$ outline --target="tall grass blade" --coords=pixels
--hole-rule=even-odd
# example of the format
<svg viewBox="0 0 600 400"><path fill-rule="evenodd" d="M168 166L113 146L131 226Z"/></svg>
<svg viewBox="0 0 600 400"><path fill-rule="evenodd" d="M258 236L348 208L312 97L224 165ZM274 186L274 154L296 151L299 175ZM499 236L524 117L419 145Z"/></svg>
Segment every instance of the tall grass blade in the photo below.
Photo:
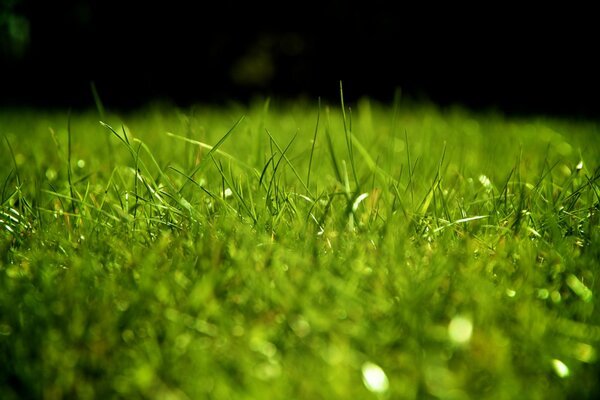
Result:
<svg viewBox="0 0 600 400"><path fill-rule="evenodd" d="M277 142L267 129L266 132L277 149L281 154L283 158L290 167L290 168L298 180L302 185L308 195L312 198L314 198L314 196L306 184L302 179L295 168L291 162L288 158L286 154L287 151L297 136L297 131L293 137L284 150L283 151Z"/></svg>
<svg viewBox="0 0 600 400"><path fill-rule="evenodd" d="M94 81L90 81L90 86L94 100L95 105L101 119L102 120L106 119L105 118L105 109L98 92L97 89L96 85Z"/></svg>
<svg viewBox="0 0 600 400"><path fill-rule="evenodd" d="M314 132L311 149L309 159L308 171L307 176L306 186L310 188L310 179L313 156L315 148L318 130L319 126L320 114L321 104L321 100L319 96L318 102L317 115L317 119Z"/></svg>
<svg viewBox="0 0 600 400"><path fill-rule="evenodd" d="M221 176L225 185L225 182L235 196L241 206L243 207L247 214L252 220L255 225L257 221L257 216L253 213L251 208L249 207L236 186L227 177L221 165L215 159L213 155L210 155L211 159L216 167ZM225 187L222 192L225 193Z"/></svg>
<svg viewBox="0 0 600 400"><path fill-rule="evenodd" d="M351 116L349 121L346 114L344 99L342 81L340 81L340 96L342 112L344 130L347 148L348 154L357 191L360 191L359 186L360 187L357 175L353 152L353 147L351 138L352 134Z"/></svg>
<svg viewBox="0 0 600 400"><path fill-rule="evenodd" d="M72 180L71 153L72 155L72 143L71 120L71 112L69 109L67 124L68 147L67 154L67 174L68 182L71 198L73 199L75 198ZM71 201L71 212L75 215L75 206L73 201Z"/></svg>

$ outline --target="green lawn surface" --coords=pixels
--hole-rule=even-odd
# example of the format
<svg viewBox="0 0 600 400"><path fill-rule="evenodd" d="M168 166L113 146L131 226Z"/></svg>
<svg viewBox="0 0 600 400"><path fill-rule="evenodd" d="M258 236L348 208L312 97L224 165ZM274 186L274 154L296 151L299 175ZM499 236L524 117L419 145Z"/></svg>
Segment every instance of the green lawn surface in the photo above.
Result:
<svg viewBox="0 0 600 400"><path fill-rule="evenodd" d="M442 108L425 104L382 104L364 98L353 104L259 101L248 105L176 107L152 106L126 113L48 111L19 109L0 111L0 392L3 399L45 398L210 399L532 399L592 398L600 393L597 353L600 343L599 282L600 248L600 147L598 122L540 117L508 117L496 112L473 112L457 107Z"/></svg>

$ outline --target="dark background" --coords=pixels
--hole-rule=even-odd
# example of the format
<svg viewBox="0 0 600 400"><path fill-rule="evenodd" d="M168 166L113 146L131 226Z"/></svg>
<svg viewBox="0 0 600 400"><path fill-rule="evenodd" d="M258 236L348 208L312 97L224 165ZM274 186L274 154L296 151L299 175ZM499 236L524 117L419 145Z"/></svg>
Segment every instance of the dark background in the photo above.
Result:
<svg viewBox="0 0 600 400"><path fill-rule="evenodd" d="M257 95L285 98L305 97L338 100L340 79L344 82L345 95L350 101L364 95L389 103L398 87L408 98L429 100L441 105L459 104L478 109L492 109L519 114L539 113L598 118L600 114L597 31L592 10L560 8L531 10L487 3L485 8L474 6L467 8L374 0L353 5L346 1L307 1L266 3L221 1L213 2L171 1L157 2L0 0L0 106L92 107L94 102L90 85L93 81L105 106L115 108L134 108L161 99L183 106L198 102L246 101Z"/></svg>

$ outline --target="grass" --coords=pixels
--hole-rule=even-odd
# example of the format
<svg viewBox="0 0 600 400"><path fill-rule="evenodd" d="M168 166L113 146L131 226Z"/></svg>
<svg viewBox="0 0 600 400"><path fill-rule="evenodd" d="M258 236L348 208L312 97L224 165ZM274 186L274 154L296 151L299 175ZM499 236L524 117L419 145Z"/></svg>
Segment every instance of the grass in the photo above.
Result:
<svg viewBox="0 0 600 400"><path fill-rule="evenodd" d="M600 344L599 283L600 150L597 123L546 118L506 118L498 114L399 103L389 106L363 99L355 104L259 103L249 106L173 108L150 107L126 114L0 110L0 197L0 388L3 398L69 398L252 399L261 398L536 399L591 398L599 393L597 353Z"/></svg>

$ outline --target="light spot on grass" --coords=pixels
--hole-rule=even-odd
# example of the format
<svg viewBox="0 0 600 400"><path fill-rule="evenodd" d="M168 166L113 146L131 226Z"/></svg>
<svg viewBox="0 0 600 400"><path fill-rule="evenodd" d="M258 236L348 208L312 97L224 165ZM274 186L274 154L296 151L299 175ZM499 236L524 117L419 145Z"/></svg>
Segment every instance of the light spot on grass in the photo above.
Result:
<svg viewBox="0 0 600 400"><path fill-rule="evenodd" d="M479 181L488 192L492 190L492 185L490 180L487 176L482 174L478 178Z"/></svg>
<svg viewBox="0 0 600 400"><path fill-rule="evenodd" d="M302 338L307 336L311 331L311 327L308 321L302 317L300 316L295 320L291 323L291 327L294 332L298 337Z"/></svg>
<svg viewBox="0 0 600 400"><path fill-rule="evenodd" d="M563 165L560 166L559 170L563 175L567 177L571 175L571 171L569 167L568 166L563 164Z"/></svg>
<svg viewBox="0 0 600 400"><path fill-rule="evenodd" d="M231 189L230 188L226 188L223 193L223 198L229 198L231 197L233 193Z"/></svg>
<svg viewBox="0 0 600 400"><path fill-rule="evenodd" d="M15 161L18 166L20 166L24 164L26 160L26 158L22 153L18 153L16 154L15 155Z"/></svg>
<svg viewBox="0 0 600 400"><path fill-rule="evenodd" d="M577 294L583 301L588 302L592 300L593 295L591 290L573 274L571 274L567 277L566 282L567 284L575 294Z"/></svg>
<svg viewBox="0 0 600 400"><path fill-rule="evenodd" d="M467 317L458 315L454 317L450 322L448 328L448 334L451 341L457 344L464 344L470 341L473 331L473 327L471 319Z"/></svg>
<svg viewBox="0 0 600 400"><path fill-rule="evenodd" d="M382 368L375 364L370 362L365 362L362 366L362 379L365 386L369 391L377 393L383 393L387 391L389 387L389 381L385 373Z"/></svg>
<svg viewBox="0 0 600 400"><path fill-rule="evenodd" d="M274 358L277 353L277 347L272 343L268 341L262 340L258 338L253 338L250 343L251 349L262 354L268 358Z"/></svg>
<svg viewBox="0 0 600 400"><path fill-rule="evenodd" d="M10 325L6 324L0 324L0 336L8 336L12 333L12 329Z"/></svg>
<svg viewBox="0 0 600 400"><path fill-rule="evenodd" d="M237 324L233 327L232 331L232 335L237 337L241 337L242 336L245 334L245 330L243 326L238 324Z"/></svg>
<svg viewBox="0 0 600 400"><path fill-rule="evenodd" d="M182 353L186 350L190 343L192 339L192 335L187 332L180 334L176 337L175 342L175 346L176 350L180 353Z"/></svg>
<svg viewBox="0 0 600 400"><path fill-rule="evenodd" d="M45 173L46 177L49 181L51 181L55 180L57 176L57 171L52 168L48 168Z"/></svg>
<svg viewBox="0 0 600 400"><path fill-rule="evenodd" d="M563 156L567 156L568 155L572 152L572 148L570 144L566 142L560 142L557 146L556 144L556 149L559 154Z"/></svg>
<svg viewBox="0 0 600 400"><path fill-rule="evenodd" d="M143 389L149 388L154 380L154 372L153 367L147 364L143 364L137 368L134 372L134 381L137 385L139 387Z"/></svg>
<svg viewBox="0 0 600 400"><path fill-rule="evenodd" d="M516 293L516 291L511 289L506 289L506 291L505 292L507 296L512 298L515 297Z"/></svg>
<svg viewBox="0 0 600 400"><path fill-rule="evenodd" d="M557 303L561 302L561 296L560 292L559 292L555 290L555 291L552 292L550 296L552 301L555 303Z"/></svg>
<svg viewBox="0 0 600 400"><path fill-rule="evenodd" d="M406 145L404 141L398 138L395 138L394 140L393 149L394 147L394 152L399 153L404 151L406 147Z"/></svg>
<svg viewBox="0 0 600 400"><path fill-rule="evenodd" d="M570 371L568 367L561 361L557 359L553 359L552 362L552 366L556 374L561 378L565 378L569 376L570 375Z"/></svg>
<svg viewBox="0 0 600 400"><path fill-rule="evenodd" d="M123 331L121 335L122 338L125 343L129 344L133 342L135 338L135 335L133 331L129 329L127 329Z"/></svg>
<svg viewBox="0 0 600 400"><path fill-rule="evenodd" d="M594 348L590 345L586 343L578 343L574 346L573 353L575 358L582 362L588 363L592 363L596 361L596 352Z"/></svg>
<svg viewBox="0 0 600 400"><path fill-rule="evenodd" d="M85 167L86 163L83 159L79 159L77 162L77 166L81 169Z"/></svg>
<svg viewBox="0 0 600 400"><path fill-rule="evenodd" d="M550 295L549 291L547 289L543 288L537 290L537 297L544 300L547 299Z"/></svg>
<svg viewBox="0 0 600 400"><path fill-rule="evenodd" d="M356 211L360 203L368 197L368 193L362 193L356 198L352 206L352 211Z"/></svg>
<svg viewBox="0 0 600 400"><path fill-rule="evenodd" d="M451 370L439 365L426 365L424 372L424 380L428 391L437 398L452 399L462 399L466 396L456 396L458 390L456 378Z"/></svg>
<svg viewBox="0 0 600 400"><path fill-rule="evenodd" d="M583 165L583 161L581 161L577 164L576 169L577 171L581 171L579 170L583 169L584 163Z"/></svg>
<svg viewBox="0 0 600 400"><path fill-rule="evenodd" d="M260 364L256 366L255 372L257 377L262 380L266 381L274 379L281 375L281 365L274 360L270 360Z"/></svg>

